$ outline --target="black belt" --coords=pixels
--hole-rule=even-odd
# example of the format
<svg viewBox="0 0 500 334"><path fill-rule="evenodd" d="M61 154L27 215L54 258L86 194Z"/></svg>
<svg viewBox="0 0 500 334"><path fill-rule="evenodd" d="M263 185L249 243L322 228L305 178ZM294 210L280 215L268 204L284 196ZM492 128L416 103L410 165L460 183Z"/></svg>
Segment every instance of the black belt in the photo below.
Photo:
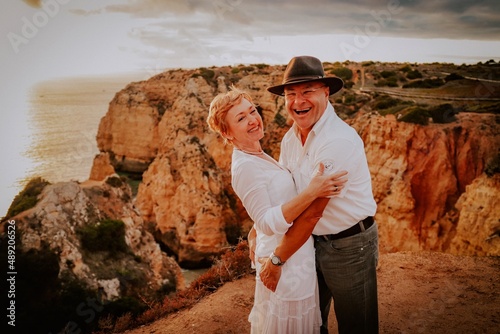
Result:
<svg viewBox="0 0 500 334"><path fill-rule="evenodd" d="M365 231L372 226L375 221L373 217L370 216L347 229L336 234L322 235L312 235L316 241L329 241L344 238L355 235L362 232L361 224L363 226Z"/></svg>

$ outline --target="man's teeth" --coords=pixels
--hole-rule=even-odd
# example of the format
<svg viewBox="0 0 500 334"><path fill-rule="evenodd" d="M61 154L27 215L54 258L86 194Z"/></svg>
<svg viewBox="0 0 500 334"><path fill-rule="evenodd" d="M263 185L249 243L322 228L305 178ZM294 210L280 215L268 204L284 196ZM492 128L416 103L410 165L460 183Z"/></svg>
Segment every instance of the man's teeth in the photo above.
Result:
<svg viewBox="0 0 500 334"><path fill-rule="evenodd" d="M303 110L295 110L295 113L300 115L301 114L307 113L310 109L305 109Z"/></svg>

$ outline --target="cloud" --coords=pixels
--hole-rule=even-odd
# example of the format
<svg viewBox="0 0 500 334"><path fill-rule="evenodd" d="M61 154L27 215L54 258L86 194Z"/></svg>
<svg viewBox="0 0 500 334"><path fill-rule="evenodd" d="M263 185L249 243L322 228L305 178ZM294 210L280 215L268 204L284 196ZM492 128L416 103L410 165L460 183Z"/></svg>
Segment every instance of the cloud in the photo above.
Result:
<svg viewBox="0 0 500 334"><path fill-rule="evenodd" d="M24 2L30 6L36 8L40 8L41 6L41 0L23 0L23 2Z"/></svg>
<svg viewBox="0 0 500 334"><path fill-rule="evenodd" d="M139 18L149 18L160 19L169 14L174 14L179 18L170 25L183 24L184 18L198 14L204 14L204 20L194 24L204 26L212 30L229 30L236 33L244 29L256 36L278 34L287 35L329 33L354 34L356 30L379 24L378 34L385 36L406 37L496 40L500 38L500 2L496 0L448 0L442 1L402 0L311 0L307 2L296 0L279 0L271 2L264 0L215 0L211 1L195 0L178 1L174 0L129 0L127 4L105 6L104 10L111 13L124 13Z"/></svg>
<svg viewBox="0 0 500 334"><path fill-rule="evenodd" d="M233 54L252 57L254 51L249 46L253 40L260 40L277 36L291 39L292 44L295 36L338 35L354 36L362 34L377 37L471 40L496 41L500 40L500 0L450 0L434 1L412 0L310 0L306 2L301 0L209 0L131 0L110 4L109 0L90 10L73 10L73 14L82 15L116 14L129 16L131 22L137 21L135 27L129 31L129 36L141 42L149 48L145 56L161 58L171 56L208 59L228 51L231 44Z"/></svg>

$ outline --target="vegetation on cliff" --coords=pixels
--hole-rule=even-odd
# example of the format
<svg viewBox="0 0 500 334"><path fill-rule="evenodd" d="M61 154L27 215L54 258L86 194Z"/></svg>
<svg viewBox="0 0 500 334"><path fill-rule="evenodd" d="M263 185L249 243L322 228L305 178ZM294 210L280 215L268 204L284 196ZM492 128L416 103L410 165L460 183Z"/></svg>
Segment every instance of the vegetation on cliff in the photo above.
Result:
<svg viewBox="0 0 500 334"><path fill-rule="evenodd" d="M174 294L167 295L160 301L146 301L147 308L142 314L134 314L130 312L123 314L110 314L99 320L98 327L93 334L98 334L119 333L126 330L153 322L170 314L194 305L207 295L214 292L224 284L238 279L250 273L251 272L250 261L248 254L248 245L246 241L240 241L237 245L228 249L220 258L216 260L213 266L191 283L189 287Z"/></svg>
<svg viewBox="0 0 500 334"><path fill-rule="evenodd" d="M46 185L51 184L45 180L40 177L37 177L32 179L28 182L24 188L13 200L4 219L4 220L14 216L35 206L38 201L38 197L41 193Z"/></svg>

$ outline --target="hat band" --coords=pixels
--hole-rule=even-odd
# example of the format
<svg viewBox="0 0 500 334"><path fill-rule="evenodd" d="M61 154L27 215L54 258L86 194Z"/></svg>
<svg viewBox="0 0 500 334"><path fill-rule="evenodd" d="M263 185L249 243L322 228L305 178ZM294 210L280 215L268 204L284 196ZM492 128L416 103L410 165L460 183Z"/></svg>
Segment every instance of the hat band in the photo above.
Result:
<svg viewBox="0 0 500 334"><path fill-rule="evenodd" d="M286 85L300 82L312 80L316 80L325 78L324 76L320 76L316 75L317 76L309 76L295 77L291 79L287 79L283 81L282 85Z"/></svg>

